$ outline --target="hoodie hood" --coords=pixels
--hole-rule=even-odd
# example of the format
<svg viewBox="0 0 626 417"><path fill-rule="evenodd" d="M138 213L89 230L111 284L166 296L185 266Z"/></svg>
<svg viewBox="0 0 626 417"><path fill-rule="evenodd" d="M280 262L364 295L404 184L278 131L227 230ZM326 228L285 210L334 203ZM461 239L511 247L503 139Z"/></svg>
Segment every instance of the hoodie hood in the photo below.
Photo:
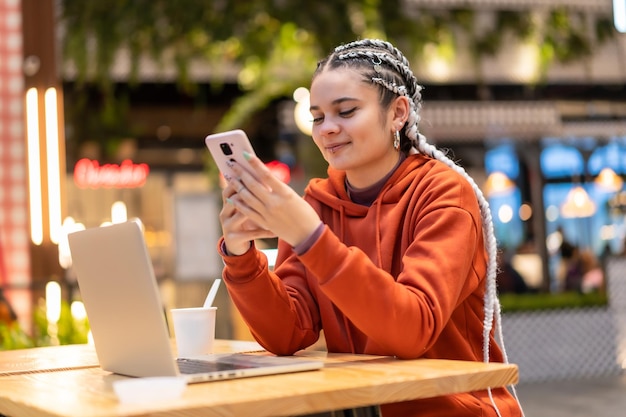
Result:
<svg viewBox="0 0 626 417"><path fill-rule="evenodd" d="M339 238L348 245L356 244L362 238L362 234L371 236L372 250L368 251L368 255L379 268L390 270L393 257L393 253L387 253L382 247L393 247L396 243L384 242L382 227L388 227L392 230L397 230L404 216L419 176L424 170L419 168L431 160L419 154L408 156L398 167L383 186L378 196L369 207L352 202L347 193L345 185L346 172L328 168L328 179L315 179L310 182L306 190L305 198L320 215ZM398 237L394 234L389 234L388 239L394 240ZM358 229L358 234L353 232ZM392 227L390 222L395 223Z"/></svg>
<svg viewBox="0 0 626 417"><path fill-rule="evenodd" d="M312 179L306 188L305 195L317 201L322 205L336 208L347 215L353 217L361 217L366 215L370 207L358 204L351 201L347 193L345 185L346 176L345 172L328 167L328 178L322 179ZM396 204L410 187L414 180L417 174L416 168L426 163L429 159L420 154L410 155L401 163L382 188L379 195L372 205L389 204Z"/></svg>

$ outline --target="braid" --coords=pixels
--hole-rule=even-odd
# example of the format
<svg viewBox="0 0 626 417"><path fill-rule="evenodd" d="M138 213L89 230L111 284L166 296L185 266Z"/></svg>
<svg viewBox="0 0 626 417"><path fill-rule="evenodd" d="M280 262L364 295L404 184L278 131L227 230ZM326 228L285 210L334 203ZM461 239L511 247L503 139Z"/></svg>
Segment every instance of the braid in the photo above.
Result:
<svg viewBox="0 0 626 417"><path fill-rule="evenodd" d="M410 68L410 64L408 60L401 51L389 43L381 40L367 40L357 41L337 47L335 51L339 59L344 59L347 57L355 57L364 56L371 59L375 56L382 61L386 62L397 70L403 77L403 79L409 81L414 88L411 93L411 97L418 106L421 107L421 91L422 87L418 84L415 76ZM371 49L383 50L383 53L373 53ZM348 50L355 50L357 52L343 53Z"/></svg>
<svg viewBox="0 0 626 417"><path fill-rule="evenodd" d="M425 136L418 132L418 151L442 162L461 175L470 183L478 200L483 224L483 231L488 258L486 274L486 288L484 298L483 343L483 358L484 362L489 362L490 353L489 350L489 344L490 334L495 321L497 337L506 360L508 363L504 346L501 328L501 314L499 300L497 296L496 276L497 274L497 243L494 231L491 211L489 205L482 192L471 176L460 166L453 161L440 150L431 144L427 143Z"/></svg>
<svg viewBox="0 0 626 417"><path fill-rule="evenodd" d="M367 39L363 40L355 41L345 45L339 46L335 49L335 53L338 53L348 49L364 47L364 48L373 47L380 49L386 50L399 60L405 67L410 68L410 64L408 60L401 51L390 43L381 40L373 39ZM411 72L409 68L409 72Z"/></svg>
<svg viewBox="0 0 626 417"><path fill-rule="evenodd" d="M401 96L405 96L407 95L406 91L406 87L401 85L399 86L394 82L390 82L382 78L378 77L374 77L373 79L372 77L372 82L380 84L384 87L396 94Z"/></svg>
<svg viewBox="0 0 626 417"><path fill-rule="evenodd" d="M484 298L483 340L483 358L484 362L489 362L490 352L489 346L490 334L494 324L495 318L496 334L506 362L508 362L502 336L500 303L497 294L496 278L497 272L497 243L494 231L491 211L489 205L482 192L471 176L460 166L453 161L440 150L431 144L427 143L425 137L420 133L418 133L418 151L442 162L461 175L469 182L472 187L477 198L481 213L483 228L483 232L488 258L486 274L486 288Z"/></svg>
<svg viewBox="0 0 626 417"><path fill-rule="evenodd" d="M488 254L484 302L483 337L483 361L489 363L490 353L490 335L495 326L496 337L503 353L505 362L508 362L502 336L500 304L497 295L496 279L497 267L497 246L490 207L482 192L473 179L462 167L454 162L442 151L427 141L426 137L419 132L420 114L422 98L421 93L422 88L410 68L410 63L401 51L388 42L375 39L365 39L338 46L329 57L319 63L316 74L322 71L328 66L332 68L347 66L359 69L366 81L379 85L382 89L381 101L383 105L393 97L408 96L410 104L410 111L408 119L401 133L405 143L401 150L407 152L412 146L421 153L442 162L465 178L472 187L477 198L480 209L486 250Z"/></svg>

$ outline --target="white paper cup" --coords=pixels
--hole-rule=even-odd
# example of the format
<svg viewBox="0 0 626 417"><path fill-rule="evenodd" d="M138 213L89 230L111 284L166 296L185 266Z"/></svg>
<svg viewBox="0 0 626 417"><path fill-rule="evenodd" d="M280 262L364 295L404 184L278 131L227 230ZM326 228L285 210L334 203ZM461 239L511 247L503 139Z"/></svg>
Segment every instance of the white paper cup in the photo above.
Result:
<svg viewBox="0 0 626 417"><path fill-rule="evenodd" d="M215 338L215 333L216 313L217 307L184 308L171 309L176 343L179 357L186 357L213 353L213 346Z"/></svg>

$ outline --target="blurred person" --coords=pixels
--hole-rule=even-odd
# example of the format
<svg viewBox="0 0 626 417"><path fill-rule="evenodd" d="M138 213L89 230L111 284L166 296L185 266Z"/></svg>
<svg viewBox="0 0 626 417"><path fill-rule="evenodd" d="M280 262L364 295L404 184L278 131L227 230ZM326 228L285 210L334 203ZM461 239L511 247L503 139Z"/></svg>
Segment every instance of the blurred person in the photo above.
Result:
<svg viewBox="0 0 626 417"><path fill-rule="evenodd" d="M584 293L600 292L604 291L604 272L601 263L591 250L586 250L581 252L582 279L581 278L580 291Z"/></svg>
<svg viewBox="0 0 626 417"><path fill-rule="evenodd" d="M565 236L563 228L559 226L556 231L561 237L557 252L554 253L559 257L556 273L556 279L559 291L576 292L589 292L600 288L603 277L603 273L599 261L591 251L582 248L568 240Z"/></svg>
<svg viewBox="0 0 626 417"><path fill-rule="evenodd" d="M17 318L16 314L7 298L5 297L3 287L7 281L7 276L6 269L4 261L4 256L2 246L2 242L0 239L0 324L9 325L15 322Z"/></svg>
<svg viewBox="0 0 626 417"><path fill-rule="evenodd" d="M13 323L17 320L17 316L10 303L4 295L4 291L0 286L0 324L9 325Z"/></svg>
<svg viewBox="0 0 626 417"><path fill-rule="evenodd" d="M581 253L579 247L564 241L560 249L561 259L561 263L559 276L559 280L562 284L564 291L569 291L580 292L581 288L582 280L584 274Z"/></svg>
<svg viewBox="0 0 626 417"><path fill-rule="evenodd" d="M499 293L503 294L506 293L511 293L522 294L531 292L522 275L514 267L511 259L511 255L502 251L498 251L497 258L497 263L498 267L496 280Z"/></svg>
<svg viewBox="0 0 626 417"><path fill-rule="evenodd" d="M385 41L365 39L340 46L318 64L311 83L311 111L313 119L312 138L329 165L327 178L310 180L303 197L273 176L257 157L248 156L254 172L250 173L234 162L237 175L223 190L224 204L220 214L223 235L217 247L224 261L223 277L231 297L256 340L270 352L287 356L314 344L323 330L328 351L393 356L401 359L430 358L506 362L501 336L499 303L496 292L496 245L489 206L478 187L465 171L425 139L418 129L422 90L402 52ZM381 405L382 416L519 416L523 414L515 395L503 387L482 391ZM278 255L274 271L270 271L266 258L255 246L253 240L278 236Z"/></svg>

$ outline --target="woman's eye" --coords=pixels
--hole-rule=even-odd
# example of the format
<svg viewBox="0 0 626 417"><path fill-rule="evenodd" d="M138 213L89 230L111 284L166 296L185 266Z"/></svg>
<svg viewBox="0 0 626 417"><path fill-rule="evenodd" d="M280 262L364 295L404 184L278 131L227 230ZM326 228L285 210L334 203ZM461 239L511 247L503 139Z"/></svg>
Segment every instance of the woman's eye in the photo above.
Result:
<svg viewBox="0 0 626 417"><path fill-rule="evenodd" d="M323 117L319 116L321 117L313 117L312 120L313 123L321 123L319 122L323 121Z"/></svg>
<svg viewBox="0 0 626 417"><path fill-rule="evenodd" d="M352 115L356 110L357 108L355 107L344 111L339 112L339 115L342 117L348 117Z"/></svg>

